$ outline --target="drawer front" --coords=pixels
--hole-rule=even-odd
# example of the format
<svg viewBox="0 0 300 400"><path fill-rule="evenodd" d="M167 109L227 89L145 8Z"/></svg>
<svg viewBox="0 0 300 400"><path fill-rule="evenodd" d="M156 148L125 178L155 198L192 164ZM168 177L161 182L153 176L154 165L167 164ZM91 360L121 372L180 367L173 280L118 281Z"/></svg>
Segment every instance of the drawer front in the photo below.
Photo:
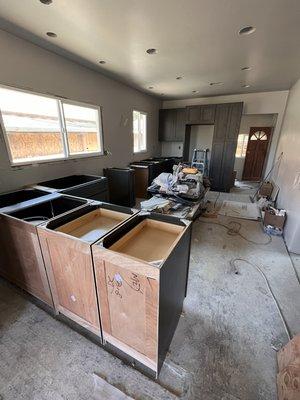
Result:
<svg viewBox="0 0 300 400"><path fill-rule="evenodd" d="M101 317L101 321L104 341L106 340L150 367L156 371L158 345L157 330L158 305L159 287L158 280L148 276L142 273L138 273L135 268L130 269L130 260L124 269L122 261L118 262L117 257L113 261L105 260L95 251L94 254L94 262Z"/></svg>
<svg viewBox="0 0 300 400"><path fill-rule="evenodd" d="M43 229L39 229L39 233L45 260L50 281L53 288L54 302L57 310L64 314L86 328L97 334L100 334L100 326L95 284L90 246L86 243L73 239L65 237Z"/></svg>

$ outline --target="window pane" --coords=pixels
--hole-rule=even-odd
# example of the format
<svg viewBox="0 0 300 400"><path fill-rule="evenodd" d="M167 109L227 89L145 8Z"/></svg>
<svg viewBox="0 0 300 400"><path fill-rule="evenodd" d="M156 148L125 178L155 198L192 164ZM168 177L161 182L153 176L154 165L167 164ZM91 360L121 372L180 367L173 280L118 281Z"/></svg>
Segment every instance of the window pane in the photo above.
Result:
<svg viewBox="0 0 300 400"><path fill-rule="evenodd" d="M236 157L245 157L246 155L247 146L248 142L248 134L239 134L238 137L238 139L236 151Z"/></svg>
<svg viewBox="0 0 300 400"><path fill-rule="evenodd" d="M144 114L140 114L140 151L146 150L146 115Z"/></svg>
<svg viewBox="0 0 300 400"><path fill-rule="evenodd" d="M53 158L60 158L64 157L63 145L59 121L57 100L13 90L0 88L0 108L13 162L21 162L52 159Z"/></svg>
<svg viewBox="0 0 300 400"><path fill-rule="evenodd" d="M134 148L134 152L138 152L147 150L146 149L146 143L147 115L138 111L133 111L133 130Z"/></svg>
<svg viewBox="0 0 300 400"><path fill-rule="evenodd" d="M80 154L96 152L100 152L101 150L99 135L99 126L98 128L99 115L98 110L93 108L85 107L63 103L65 121L70 154Z"/></svg>

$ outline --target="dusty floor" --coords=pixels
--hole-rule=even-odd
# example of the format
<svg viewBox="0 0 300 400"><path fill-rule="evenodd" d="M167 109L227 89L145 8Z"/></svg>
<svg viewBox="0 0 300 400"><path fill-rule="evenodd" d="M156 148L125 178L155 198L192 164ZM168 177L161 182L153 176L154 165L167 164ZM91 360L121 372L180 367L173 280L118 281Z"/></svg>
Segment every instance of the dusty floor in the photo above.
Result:
<svg viewBox="0 0 300 400"><path fill-rule="evenodd" d="M99 374L133 398L146 400L155 399L252 400L276 400L276 350L287 341L287 336L273 300L260 273L252 266L243 262L238 262L236 271L230 264L230 259L243 258L256 264L264 271L283 311L290 330L294 334L300 331L300 287L282 238L273 237L271 243L264 245L268 239L263 232L259 222L241 220L241 235L260 244L251 243L239 236L229 236L225 228L215 224L219 222L228 224L230 220L226 217L200 219L194 223L188 293L184 306L184 311L171 345L170 352L161 371L159 383L152 381L67 326L56 320L5 284L0 283L0 400L58 400L67 399L78 400L93 399L93 373ZM209 193L209 199L218 206L224 198L249 202L249 194L255 189L243 188L228 194ZM300 273L300 256L293 255L292 260Z"/></svg>

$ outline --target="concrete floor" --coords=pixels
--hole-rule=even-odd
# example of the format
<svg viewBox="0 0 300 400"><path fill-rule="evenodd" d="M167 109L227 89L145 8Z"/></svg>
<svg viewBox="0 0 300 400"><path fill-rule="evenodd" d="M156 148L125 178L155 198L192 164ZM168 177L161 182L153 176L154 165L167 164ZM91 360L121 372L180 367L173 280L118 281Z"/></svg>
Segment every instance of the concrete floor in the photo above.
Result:
<svg viewBox="0 0 300 400"><path fill-rule="evenodd" d="M58 400L67 399L78 400L93 399L93 373L98 374L136 400L194 399L213 400L276 400L276 350L286 343L288 339L273 300L262 277L256 269L242 262L238 262L238 271L234 271L229 261L237 257L246 259L260 266L266 275L283 311L292 334L300 333L300 289L293 267L282 238L274 237L269 245L255 245L237 236L228 236L225 228L213 224L219 222L227 224L231 220L226 217L200 219L194 223L192 243L188 295L184 304L184 310L158 381L154 382L93 343L61 322L56 320L7 285L0 282L0 400ZM242 225L241 232L245 237L263 244L267 240L259 222L239 220ZM249 201L249 194L255 189L246 188L218 196L217 206L225 199ZM300 256L293 255L293 261L300 272ZM213 203L219 194L210 192L208 197Z"/></svg>

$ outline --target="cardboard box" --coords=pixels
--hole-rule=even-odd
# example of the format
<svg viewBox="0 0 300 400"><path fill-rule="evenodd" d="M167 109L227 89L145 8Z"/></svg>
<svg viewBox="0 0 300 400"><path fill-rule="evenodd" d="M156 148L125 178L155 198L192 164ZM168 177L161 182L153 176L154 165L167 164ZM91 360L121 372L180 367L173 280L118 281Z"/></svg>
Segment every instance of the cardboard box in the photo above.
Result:
<svg viewBox="0 0 300 400"><path fill-rule="evenodd" d="M274 227L282 230L284 226L286 218L286 215L282 216L280 216L273 214L272 213L269 209L265 210L264 221L264 226L270 225Z"/></svg>
<svg viewBox="0 0 300 400"><path fill-rule="evenodd" d="M273 189L274 188L272 183L270 182L264 182L259 190L259 194L261 197L265 197L269 198L272 195Z"/></svg>

